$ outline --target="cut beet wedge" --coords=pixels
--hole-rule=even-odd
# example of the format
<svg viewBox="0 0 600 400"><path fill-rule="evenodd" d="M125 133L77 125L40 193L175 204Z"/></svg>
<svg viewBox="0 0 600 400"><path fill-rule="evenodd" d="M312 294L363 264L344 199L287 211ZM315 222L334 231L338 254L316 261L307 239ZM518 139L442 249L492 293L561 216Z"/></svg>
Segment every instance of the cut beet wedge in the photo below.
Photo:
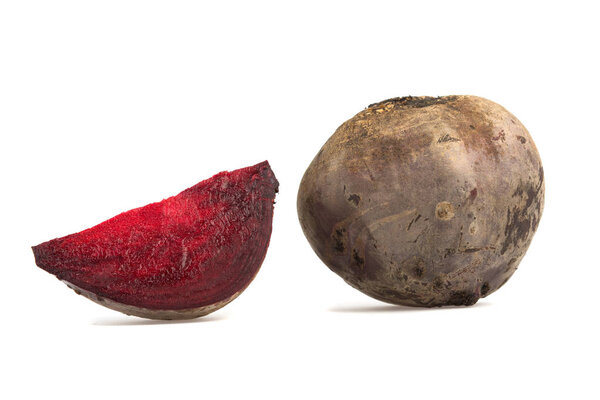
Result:
<svg viewBox="0 0 600 400"><path fill-rule="evenodd" d="M32 248L37 266L58 277L78 293L102 305L129 315L155 319L186 319L199 317L219 309L233 300L248 286L260 268L268 248L272 227L274 198L278 190L278 183L267 161L257 165L229 172L222 172L170 198L122 213L87 230L43 243Z"/></svg>

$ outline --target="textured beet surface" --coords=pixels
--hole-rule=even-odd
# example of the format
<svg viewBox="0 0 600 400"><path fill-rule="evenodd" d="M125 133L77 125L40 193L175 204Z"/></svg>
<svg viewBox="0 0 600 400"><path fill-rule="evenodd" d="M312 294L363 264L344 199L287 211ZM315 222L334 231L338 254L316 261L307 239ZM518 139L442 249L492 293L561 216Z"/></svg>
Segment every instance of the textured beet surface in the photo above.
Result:
<svg viewBox="0 0 600 400"><path fill-rule="evenodd" d="M245 289L257 272L266 254L272 228L273 206L278 183L267 161L257 165L229 172L222 172L170 198L125 212L82 232L49 241L33 247L36 265L61 279L100 296L125 304L156 310L178 310L207 306L227 299Z"/></svg>

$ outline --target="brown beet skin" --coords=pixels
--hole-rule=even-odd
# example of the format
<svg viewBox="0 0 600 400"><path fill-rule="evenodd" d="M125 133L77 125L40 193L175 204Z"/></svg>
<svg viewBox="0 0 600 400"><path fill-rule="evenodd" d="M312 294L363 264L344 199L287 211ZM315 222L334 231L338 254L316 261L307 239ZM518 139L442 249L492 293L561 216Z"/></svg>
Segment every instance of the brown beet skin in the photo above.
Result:
<svg viewBox="0 0 600 400"><path fill-rule="evenodd" d="M306 171L300 186L297 205L300 223L309 243L324 263L351 285L369 296L391 303L413 306L471 305L501 287L514 273L529 246L542 214L544 199L544 174L539 154L527 130L513 115L496 103L474 96L448 96L439 98L427 97L410 97L391 99L372 105L341 125L318 153Z"/></svg>

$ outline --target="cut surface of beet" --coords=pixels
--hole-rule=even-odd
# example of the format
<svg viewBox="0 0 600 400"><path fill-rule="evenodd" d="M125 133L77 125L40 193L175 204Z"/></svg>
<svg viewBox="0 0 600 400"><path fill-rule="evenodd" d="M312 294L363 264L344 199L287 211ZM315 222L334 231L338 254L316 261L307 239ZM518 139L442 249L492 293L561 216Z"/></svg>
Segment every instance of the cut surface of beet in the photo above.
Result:
<svg viewBox="0 0 600 400"><path fill-rule="evenodd" d="M87 230L43 243L32 248L37 266L58 277L79 293L99 303L128 314L165 319L193 317L203 315L225 305L245 289L255 276L266 254L271 234L274 199L278 189L278 183L267 161L259 164L229 172L222 172L170 198L122 213Z"/></svg>

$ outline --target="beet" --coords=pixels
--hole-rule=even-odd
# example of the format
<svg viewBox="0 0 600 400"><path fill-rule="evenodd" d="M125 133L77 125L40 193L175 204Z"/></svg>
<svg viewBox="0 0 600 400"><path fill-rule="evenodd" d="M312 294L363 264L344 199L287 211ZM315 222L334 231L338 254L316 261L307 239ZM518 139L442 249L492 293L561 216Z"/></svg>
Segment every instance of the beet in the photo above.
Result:
<svg viewBox="0 0 600 400"><path fill-rule="evenodd" d="M530 135L516 117L496 103L474 96L448 96L444 97L409 97L390 99L370 106L340 126L318 153L306 171L299 188L297 205L300 223L309 243L324 263L352 286L373 298L392 303L413 306L471 305L498 289L513 275L531 242L541 217L544 201L544 176L540 157Z"/></svg>
<svg viewBox="0 0 600 400"><path fill-rule="evenodd" d="M43 243L32 248L38 266L57 277L77 292L100 304L127 314L156 319L178 319L193 318L208 314L233 300L248 286L258 271L265 257L271 235L274 199L278 189L278 183L267 161L257 165L229 172L222 172L170 198L122 213L87 230Z"/></svg>

